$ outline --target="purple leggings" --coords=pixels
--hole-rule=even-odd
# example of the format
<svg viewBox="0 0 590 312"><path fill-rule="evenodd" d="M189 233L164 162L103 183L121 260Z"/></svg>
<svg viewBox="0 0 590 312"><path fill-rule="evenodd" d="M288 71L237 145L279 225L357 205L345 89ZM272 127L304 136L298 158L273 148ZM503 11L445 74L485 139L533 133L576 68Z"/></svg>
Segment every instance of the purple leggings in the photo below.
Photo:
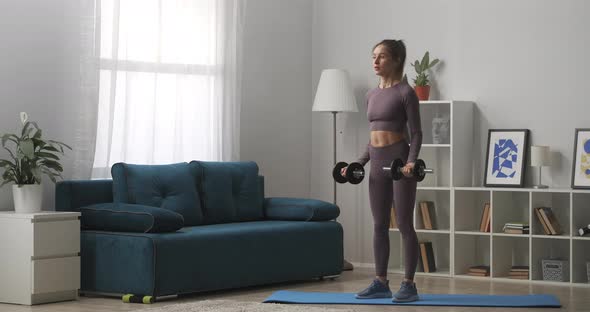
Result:
<svg viewBox="0 0 590 312"><path fill-rule="evenodd" d="M392 205L394 201L397 224L401 233L403 241L405 272L405 278L413 279L418 260L418 252L419 248L417 235L413 223L413 214L415 201L417 182L415 178L406 177L394 182L382 168L390 166L393 159L400 158L406 163L409 151L409 145L404 139L391 145L380 147L369 146L370 163L369 190L370 204L374 222L374 233L373 244L376 272L376 276L386 276L390 251L389 230Z"/></svg>

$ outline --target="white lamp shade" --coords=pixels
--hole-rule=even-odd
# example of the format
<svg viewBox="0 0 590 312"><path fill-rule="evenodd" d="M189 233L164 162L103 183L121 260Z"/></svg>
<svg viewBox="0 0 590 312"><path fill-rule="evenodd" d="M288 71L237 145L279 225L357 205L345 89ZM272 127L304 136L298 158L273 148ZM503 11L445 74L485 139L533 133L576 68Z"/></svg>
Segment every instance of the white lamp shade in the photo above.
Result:
<svg viewBox="0 0 590 312"><path fill-rule="evenodd" d="M531 166L536 167L546 166L550 166L551 164L550 154L550 150L549 146L533 146L535 145L531 146Z"/></svg>
<svg viewBox="0 0 590 312"><path fill-rule="evenodd" d="M358 109L353 91L352 85L349 74L346 70L340 69L324 69L321 74L320 80L318 84L312 109L314 111L337 112L358 112Z"/></svg>

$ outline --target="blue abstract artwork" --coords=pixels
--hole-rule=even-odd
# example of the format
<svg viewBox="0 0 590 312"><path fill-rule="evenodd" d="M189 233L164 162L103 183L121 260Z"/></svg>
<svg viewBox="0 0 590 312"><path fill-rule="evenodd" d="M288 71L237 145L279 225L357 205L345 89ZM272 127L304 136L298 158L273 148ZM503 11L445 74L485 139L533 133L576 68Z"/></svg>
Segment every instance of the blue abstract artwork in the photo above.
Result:
<svg viewBox="0 0 590 312"><path fill-rule="evenodd" d="M513 139L500 139L494 143L494 148L492 170L492 175L497 178L514 178L518 168L517 163L518 156L519 150L518 145L514 143Z"/></svg>
<svg viewBox="0 0 590 312"><path fill-rule="evenodd" d="M585 173L587 177L590 177L590 166L588 166L588 164L590 161L589 159L588 161L588 157L590 157L590 140L588 140L584 143L583 147L585 155L587 161L586 162L587 167L585 169Z"/></svg>
<svg viewBox="0 0 590 312"><path fill-rule="evenodd" d="M575 137L574 156L572 178L572 183L571 181L572 188L590 189L590 128L588 129L576 129Z"/></svg>

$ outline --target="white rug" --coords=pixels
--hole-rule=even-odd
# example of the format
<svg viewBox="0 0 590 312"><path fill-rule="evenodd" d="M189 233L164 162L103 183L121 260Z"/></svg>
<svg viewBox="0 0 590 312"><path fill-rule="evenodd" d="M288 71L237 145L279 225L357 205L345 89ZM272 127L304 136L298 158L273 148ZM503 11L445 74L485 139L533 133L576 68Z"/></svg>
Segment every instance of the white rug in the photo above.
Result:
<svg viewBox="0 0 590 312"><path fill-rule="evenodd" d="M167 305L161 307L147 308L140 309L135 311L148 312L231 312L297 312L301 311L310 312L354 312L354 310L348 309L340 309L313 307L305 305L279 304L269 303L243 302L228 300L205 300L186 303Z"/></svg>

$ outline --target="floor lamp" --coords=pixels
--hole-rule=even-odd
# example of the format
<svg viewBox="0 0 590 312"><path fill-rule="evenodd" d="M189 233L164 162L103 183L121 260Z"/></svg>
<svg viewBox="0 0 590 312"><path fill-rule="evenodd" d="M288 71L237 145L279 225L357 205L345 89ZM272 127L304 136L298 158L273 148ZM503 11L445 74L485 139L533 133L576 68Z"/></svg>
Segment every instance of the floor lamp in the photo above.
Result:
<svg viewBox="0 0 590 312"><path fill-rule="evenodd" d="M337 160L336 131L336 118L338 112L358 112L358 109L355 98L350 77L347 71L342 69L326 69L322 71L316 92L314 101L312 111L325 112L331 112L333 117L333 164L335 167ZM337 194L336 181L333 181L333 202L337 206ZM347 270L354 269L351 263L344 259L343 261L344 265L342 269Z"/></svg>

